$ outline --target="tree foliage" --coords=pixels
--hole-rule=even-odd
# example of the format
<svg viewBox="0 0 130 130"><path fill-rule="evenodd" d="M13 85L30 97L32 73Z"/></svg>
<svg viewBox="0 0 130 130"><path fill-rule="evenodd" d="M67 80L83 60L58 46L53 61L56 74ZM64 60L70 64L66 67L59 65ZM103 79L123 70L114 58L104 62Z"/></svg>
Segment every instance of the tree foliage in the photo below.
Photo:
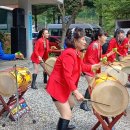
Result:
<svg viewBox="0 0 130 130"><path fill-rule="evenodd" d="M72 22L76 17L80 11L81 11L84 4L84 0L74 0L76 1L72 0L64 0L64 3L63 4L59 4L58 7L60 11L61 15L62 25L62 45L63 45L66 33L68 28L69 28L70 24L72 24ZM67 18L69 19L66 21L65 22L65 18L64 20L65 16L71 16Z"/></svg>
<svg viewBox="0 0 130 130"><path fill-rule="evenodd" d="M63 27L62 25L62 45L63 43L65 38L66 32L70 25L75 19L78 14L82 9L83 6L85 5L89 6L93 6L93 2L90 0L64 0L64 3L62 4L57 5L59 6L51 5L34 5L32 6L33 14L37 15L43 12L44 12L44 15L46 11L47 12L47 17L50 18L53 18L53 22L55 22L55 17L56 19L60 16L62 23ZM65 21L66 16L70 16L66 18L68 19L66 20ZM50 17L51 15L53 17ZM49 15L50 15L49 17L48 16ZM50 21L52 21L51 19Z"/></svg>
<svg viewBox="0 0 130 130"><path fill-rule="evenodd" d="M66 32L69 26L75 19L78 16L79 12L83 19L84 18L88 19L90 20L87 20L91 22L91 18L93 17L89 16L92 14L96 15L94 13L90 12L91 13L87 16L83 10L82 9L86 8L89 12L89 8L95 8L93 11L96 9L96 12L99 18L98 19L100 18L100 22L99 22L106 31L111 32L115 30L113 30L115 27L115 20L120 19L130 19L130 8L129 10L130 5L130 1L128 0L64 0L64 4L58 5L39 5L33 6L33 14L38 14L42 13L42 18L41 15L39 19L44 19L44 17L47 17L47 22L50 23L55 23L55 22L59 17L62 19L63 27L63 41ZM68 19L69 17L68 21L65 21L65 16L69 16ZM96 16L95 18L97 18ZM97 21L96 19L95 21Z"/></svg>
<svg viewBox="0 0 130 130"><path fill-rule="evenodd" d="M63 25L62 28L63 35L62 36L62 44L63 44L67 29L68 29L71 23L73 23L73 21L75 21L76 16L82 11L82 7L84 6L88 7L92 7L94 6L93 1L94 0L64 0L64 3L62 4L57 5L59 6L51 5L33 5L32 8L32 12L34 15L35 21L37 21L37 19L36 15L40 14L45 15L46 12L46 18L47 16L48 20L54 23L55 23L56 19L61 18L62 24ZM66 18L68 19L66 20L65 21L66 16L70 16ZM40 19L44 18L40 16ZM36 26L38 25L36 24L35 24Z"/></svg>
<svg viewBox="0 0 130 130"><path fill-rule="evenodd" d="M93 8L94 7L94 3L93 0L84 0L84 5L90 8Z"/></svg>
<svg viewBox="0 0 130 130"><path fill-rule="evenodd" d="M110 1L106 0L94 0L94 5L99 16L102 16L103 23L103 27L108 31L112 31L110 30L114 29L115 25L115 21L118 19L129 19L130 17L130 1L124 0L108 0Z"/></svg>

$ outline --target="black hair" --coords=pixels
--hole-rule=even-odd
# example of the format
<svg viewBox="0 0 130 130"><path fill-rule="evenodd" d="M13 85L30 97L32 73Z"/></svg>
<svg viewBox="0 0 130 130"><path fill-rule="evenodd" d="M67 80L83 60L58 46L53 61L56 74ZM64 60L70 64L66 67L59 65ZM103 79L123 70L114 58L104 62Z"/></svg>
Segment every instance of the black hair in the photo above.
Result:
<svg viewBox="0 0 130 130"><path fill-rule="evenodd" d="M66 39L66 44L67 48L75 48L74 40L76 39L77 41L80 37L81 38L85 36L84 30L81 28L77 27L73 29L72 29L70 33L69 33L67 38Z"/></svg>
<svg viewBox="0 0 130 130"><path fill-rule="evenodd" d="M98 40L98 37L100 37L104 35L106 35L106 33L101 29L100 29L96 31L94 36L94 40Z"/></svg>
<svg viewBox="0 0 130 130"><path fill-rule="evenodd" d="M127 38L129 34L130 36L130 30L128 30L128 32L127 32L126 36Z"/></svg>
<svg viewBox="0 0 130 130"><path fill-rule="evenodd" d="M67 38L70 34L71 33L71 29L69 28L66 33L66 36Z"/></svg>
<svg viewBox="0 0 130 130"><path fill-rule="evenodd" d="M120 33L124 33L125 32L121 29L117 29L114 34L114 38L118 37L116 36L119 35Z"/></svg>
<svg viewBox="0 0 130 130"><path fill-rule="evenodd" d="M43 29L39 31L39 33L37 37L37 39L41 38L43 33L44 33L45 30L49 30L45 28L43 28Z"/></svg>

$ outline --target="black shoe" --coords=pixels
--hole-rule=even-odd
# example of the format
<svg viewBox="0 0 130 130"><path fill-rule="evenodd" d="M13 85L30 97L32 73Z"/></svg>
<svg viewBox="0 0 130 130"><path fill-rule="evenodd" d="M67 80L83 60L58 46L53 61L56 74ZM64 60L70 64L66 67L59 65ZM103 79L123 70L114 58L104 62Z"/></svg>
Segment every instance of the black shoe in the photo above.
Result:
<svg viewBox="0 0 130 130"><path fill-rule="evenodd" d="M68 125L67 129L70 130L72 130L76 128L74 125Z"/></svg>
<svg viewBox="0 0 130 130"><path fill-rule="evenodd" d="M67 130L68 129L68 125L70 121L71 120L67 120L65 119L59 118L59 119L56 130Z"/></svg>
<svg viewBox="0 0 130 130"><path fill-rule="evenodd" d="M47 79L44 79L44 84L48 83L47 82Z"/></svg>
<svg viewBox="0 0 130 130"><path fill-rule="evenodd" d="M87 102L82 102L80 105L80 109L82 109L86 111L91 111L87 105Z"/></svg>
<svg viewBox="0 0 130 130"><path fill-rule="evenodd" d="M35 86L37 85L35 85L30 87L33 89L39 89Z"/></svg>
<svg viewBox="0 0 130 130"><path fill-rule="evenodd" d="M35 84L36 82L37 74L33 74L32 76L32 80L31 87L33 89L38 89Z"/></svg>
<svg viewBox="0 0 130 130"><path fill-rule="evenodd" d="M47 81L47 73L45 72L43 72L43 77L44 79L43 81L46 85Z"/></svg>

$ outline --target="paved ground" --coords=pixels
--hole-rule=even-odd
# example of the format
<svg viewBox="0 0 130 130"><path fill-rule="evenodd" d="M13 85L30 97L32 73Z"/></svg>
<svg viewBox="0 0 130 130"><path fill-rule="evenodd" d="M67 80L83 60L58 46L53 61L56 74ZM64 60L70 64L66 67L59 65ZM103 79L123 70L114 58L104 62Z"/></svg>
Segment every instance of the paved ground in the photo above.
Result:
<svg viewBox="0 0 130 130"><path fill-rule="evenodd" d="M25 115L21 118L20 117L20 122L19 126L17 122L12 122L8 117L6 122L5 121L5 116L1 117L0 122L0 124L6 123L6 126L3 128L4 127L0 127L0 130L56 130L56 126L59 116L59 114L56 109L50 97L46 92L44 88L46 86L43 84L42 77L42 68L40 68L40 71L38 76L37 81L38 90L32 90L30 87L28 90L25 94L24 97L25 98L27 103L31 109L30 113ZM77 103L73 110L73 117L71 123L76 125L76 130L91 130L92 126L93 127L97 120L92 111L88 112L81 110L79 108L80 103ZM0 61L0 70L4 70L8 68L12 67L16 64L17 65L28 67L31 72L32 72L32 65L30 61L28 60L22 60L24 61L18 60L20 61ZM117 122L115 126L115 130L130 130L130 102L129 105L127 109L127 115L126 117L124 116ZM79 83L79 89L83 94L87 86L87 83L84 77L81 77ZM36 124L33 124L32 121L34 119L36 120ZM102 128L100 127L96 130L102 130ZM129 93L130 93L130 88L127 88ZM5 101L9 99L4 97ZM91 105L89 102L90 107L91 109Z"/></svg>

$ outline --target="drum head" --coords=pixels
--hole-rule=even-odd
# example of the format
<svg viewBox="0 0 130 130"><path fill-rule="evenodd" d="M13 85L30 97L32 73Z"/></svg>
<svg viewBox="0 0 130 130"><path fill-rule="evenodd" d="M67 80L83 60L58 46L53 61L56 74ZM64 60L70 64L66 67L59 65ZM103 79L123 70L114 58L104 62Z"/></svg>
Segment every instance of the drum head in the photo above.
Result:
<svg viewBox="0 0 130 130"><path fill-rule="evenodd" d="M56 57L52 57L48 58L45 62L45 68L48 74L50 75L54 67L54 65L56 61Z"/></svg>
<svg viewBox="0 0 130 130"><path fill-rule="evenodd" d="M109 67L106 71L106 73L109 73L107 74L113 77L117 80L123 85L125 85L127 83L128 79L128 74L124 72L121 70L123 68L120 66L111 66L113 67Z"/></svg>
<svg viewBox="0 0 130 130"><path fill-rule="evenodd" d="M126 61L122 62L122 71L128 74L130 74L130 60L124 60Z"/></svg>
<svg viewBox="0 0 130 130"><path fill-rule="evenodd" d="M116 116L122 113L127 108L129 101L129 96L126 88L119 83L118 83L115 81L106 80L108 81L104 82L103 82L95 87L92 92L91 99L91 100L105 104L111 105L109 106L101 105L96 103L92 103L93 108L101 115L103 116L112 117Z"/></svg>
<svg viewBox="0 0 130 130"><path fill-rule="evenodd" d="M16 89L16 84L15 80L11 74L7 72L0 72L0 95L7 97L9 97L13 95L14 93L15 95Z"/></svg>
<svg viewBox="0 0 130 130"><path fill-rule="evenodd" d="M130 74L130 66L125 66L127 67L123 67L122 70L124 72L128 74Z"/></svg>

